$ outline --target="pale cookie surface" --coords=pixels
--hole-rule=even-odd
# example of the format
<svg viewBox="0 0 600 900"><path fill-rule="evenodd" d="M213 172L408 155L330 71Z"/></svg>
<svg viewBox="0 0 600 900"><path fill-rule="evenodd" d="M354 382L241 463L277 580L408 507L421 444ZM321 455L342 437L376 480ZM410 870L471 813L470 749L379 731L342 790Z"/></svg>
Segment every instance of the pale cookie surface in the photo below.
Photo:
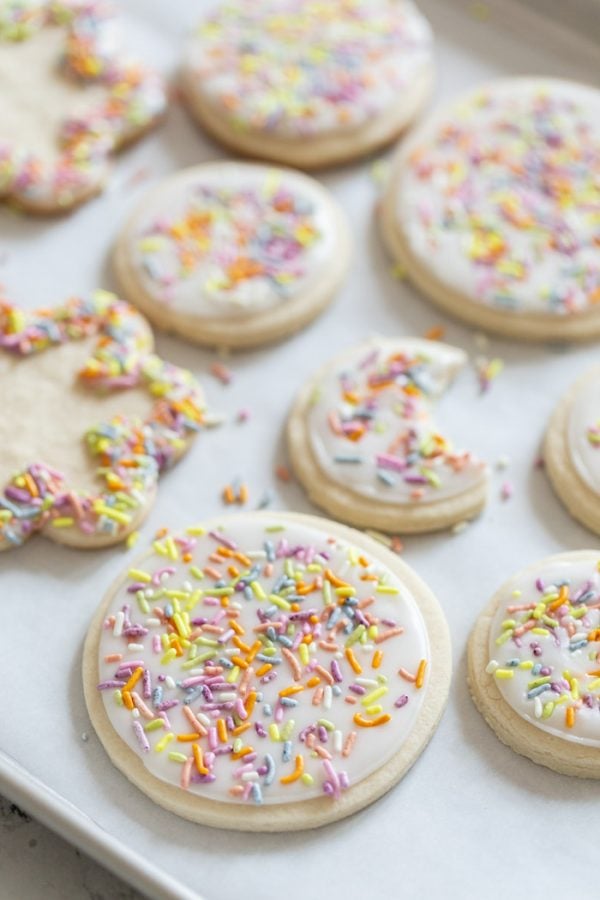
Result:
<svg viewBox="0 0 600 900"><path fill-rule="evenodd" d="M282 831L316 827L355 812L391 788L415 761L434 731L446 701L451 668L449 639L443 614L429 589L397 556L363 535L326 520L288 513L258 513L229 516L154 542L153 551L134 564L109 591L90 630L84 650L84 687L91 719L112 761L155 802L195 822L244 830Z"/></svg>
<svg viewBox="0 0 600 900"><path fill-rule="evenodd" d="M15 548L39 531L55 541L78 547L98 547L116 543L132 531L146 514L153 501L159 474L185 452L195 433L205 425L205 414L201 389L190 373L162 360L152 352L153 336L146 322L133 308L109 293L99 292L88 298L72 298L62 306L30 312L0 303L0 384L2 392L0 483L0 550Z"/></svg>
<svg viewBox="0 0 600 900"><path fill-rule="evenodd" d="M600 269L597 220L600 207L600 91L586 85L550 79L514 78L491 83L473 91L424 123L398 151L381 210L381 228L387 246L422 292L448 312L485 329L524 339L587 339L600 335Z"/></svg>
<svg viewBox="0 0 600 900"><path fill-rule="evenodd" d="M558 404L551 418L545 437L544 454L546 469L555 491L573 516L593 531L600 534L600 367L595 367L578 379Z"/></svg>
<svg viewBox="0 0 600 900"><path fill-rule="evenodd" d="M476 704L499 738L519 753L560 772L585 777L600 778L600 551L585 550L552 556L530 566L506 582L495 595L476 623L469 642L468 674L471 691Z"/></svg>
<svg viewBox="0 0 600 900"><path fill-rule="evenodd" d="M248 154L308 168L352 159L393 140L417 113L429 95L432 78L432 37L429 25L410 0L272 0L258 4L251 0L235 0L208 14L190 37L183 64L182 83L190 110L203 126L222 142Z"/></svg>
<svg viewBox="0 0 600 900"><path fill-rule="evenodd" d="M0 83L3 89L0 98L0 198L10 199L31 212L52 213L73 207L100 191L107 176L110 156L120 146L136 138L151 127L164 112L166 101L163 83L159 76L124 55L113 11L103 2L24 0L1 0L0 5Z"/></svg>
<svg viewBox="0 0 600 900"><path fill-rule="evenodd" d="M235 347L251 346L286 336L313 319L332 298L349 265L349 231L344 214L326 190L315 180L291 170L241 163L218 162L187 169L161 183L144 198L125 225L115 247L114 266L124 294L157 325L199 343Z"/></svg>
<svg viewBox="0 0 600 900"><path fill-rule="evenodd" d="M333 515L352 524L403 532L432 531L472 517L483 508L486 497L487 475L485 465L468 451L456 450L437 429L432 418L432 403L446 390L467 359L461 350L437 342L408 338L374 338L328 362L301 391L292 408L288 424L288 446L294 469L312 500Z"/></svg>

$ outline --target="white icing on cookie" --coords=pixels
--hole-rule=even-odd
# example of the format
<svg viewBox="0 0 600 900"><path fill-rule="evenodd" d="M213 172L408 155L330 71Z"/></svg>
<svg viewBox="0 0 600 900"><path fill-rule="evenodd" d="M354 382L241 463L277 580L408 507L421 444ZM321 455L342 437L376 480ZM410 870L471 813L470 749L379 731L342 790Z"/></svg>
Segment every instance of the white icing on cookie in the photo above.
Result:
<svg viewBox="0 0 600 900"><path fill-rule="evenodd" d="M316 181L293 171L241 163L224 163L197 167L174 177L147 197L135 213L126 232L124 250L145 293L154 300L167 306L174 312L209 318L237 317L265 311L311 291L318 285L339 246L340 234L338 213L327 193Z"/></svg>
<svg viewBox="0 0 600 900"><path fill-rule="evenodd" d="M437 432L431 417L432 401L445 391L466 359L461 350L436 342L414 339L399 338L393 340L373 339L331 363L319 381L307 418L306 425L312 450L321 469L330 479L361 495L383 503L416 504L456 497L485 480L485 466L468 452L454 451L448 441Z"/></svg>
<svg viewBox="0 0 600 900"><path fill-rule="evenodd" d="M180 538L156 541L155 553L130 570L110 602L99 648L100 688L110 723L153 776L207 798L224 802L282 803L330 794L333 798L384 765L401 747L413 728L422 703L430 663L427 631L413 595L384 564L366 559L363 552L315 527L289 522L275 514L267 520L243 515L207 534L193 528Z"/></svg>
<svg viewBox="0 0 600 900"><path fill-rule="evenodd" d="M243 130L259 131L285 138L350 130L364 125L402 102L402 94L431 67L432 37L429 25L410 0L399 3L394 0L302 0L234 0L206 17L189 41L185 65L194 81L196 94Z"/></svg>
<svg viewBox="0 0 600 900"><path fill-rule="evenodd" d="M567 315L587 310L600 300L600 267L598 247L598 211L600 207L600 91L579 84L539 79L507 79L479 89L450 107L421 132L399 177L395 219L411 254L446 287L467 299L511 313Z"/></svg>
<svg viewBox="0 0 600 900"><path fill-rule="evenodd" d="M570 409L567 426L567 443L571 460L578 473L588 487L596 494L600 495L600 378L587 380L577 394Z"/></svg>
<svg viewBox="0 0 600 900"><path fill-rule="evenodd" d="M517 575L503 594L491 624L489 647L490 661L485 677L494 678L503 698L521 717L542 730L567 740L596 747L600 745L600 554L591 551L582 559L582 553L558 555Z"/></svg>

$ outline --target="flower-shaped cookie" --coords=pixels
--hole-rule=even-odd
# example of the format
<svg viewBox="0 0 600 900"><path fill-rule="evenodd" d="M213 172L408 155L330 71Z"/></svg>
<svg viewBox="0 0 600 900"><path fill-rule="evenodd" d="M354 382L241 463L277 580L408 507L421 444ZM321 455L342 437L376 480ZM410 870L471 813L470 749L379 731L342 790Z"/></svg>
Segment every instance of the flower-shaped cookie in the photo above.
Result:
<svg viewBox="0 0 600 900"><path fill-rule="evenodd" d="M123 55L119 42L115 19L111 7L97 0L3 0L0 9L0 197L10 198L28 211L46 213L69 209L101 191L107 175L110 155L121 146L135 139L153 125L164 111L166 100L163 82L157 74Z"/></svg>
<svg viewBox="0 0 600 900"><path fill-rule="evenodd" d="M28 313L5 303L0 305L0 351L0 378L3 400L3 415L0 424L0 550L18 546L37 530L58 542L80 547L103 547L121 540L141 522L153 500L159 474L185 452L192 438L204 423L202 392L191 373L165 362L152 353L153 336L145 320L130 306L107 292L98 292L90 298L73 298L60 307Z"/></svg>

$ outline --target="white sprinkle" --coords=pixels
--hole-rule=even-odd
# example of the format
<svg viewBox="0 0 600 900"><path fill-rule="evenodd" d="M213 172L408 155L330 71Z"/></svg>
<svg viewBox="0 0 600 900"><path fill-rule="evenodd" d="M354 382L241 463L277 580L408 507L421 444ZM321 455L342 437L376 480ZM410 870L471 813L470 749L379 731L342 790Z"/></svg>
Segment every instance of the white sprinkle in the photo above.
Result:
<svg viewBox="0 0 600 900"><path fill-rule="evenodd" d="M496 660L492 659L487 665L485 670L487 674L493 674L499 666L499 664Z"/></svg>
<svg viewBox="0 0 600 900"><path fill-rule="evenodd" d="M172 676L168 675L167 675L165 679L165 684L169 689L173 689L177 686L176 685L175 681Z"/></svg>
<svg viewBox="0 0 600 900"><path fill-rule="evenodd" d="M332 689L330 685L326 685L324 689L323 700L323 704L326 709L330 709L332 704Z"/></svg>
<svg viewBox="0 0 600 900"><path fill-rule="evenodd" d="M116 615L114 624L113 629L113 637L121 637L124 623L124 615L123 611L119 611Z"/></svg>

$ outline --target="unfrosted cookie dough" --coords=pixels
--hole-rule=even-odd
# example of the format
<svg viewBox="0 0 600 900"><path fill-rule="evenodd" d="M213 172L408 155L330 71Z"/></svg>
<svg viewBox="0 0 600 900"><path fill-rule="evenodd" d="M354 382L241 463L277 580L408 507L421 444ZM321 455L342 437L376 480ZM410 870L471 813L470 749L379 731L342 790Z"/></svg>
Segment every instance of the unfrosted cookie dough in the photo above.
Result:
<svg viewBox="0 0 600 900"><path fill-rule="evenodd" d="M2 394L2 416L0 420L0 551L18 547L37 531L59 543L92 548L114 544L130 533L143 520L153 501L159 474L185 452L194 436L206 424L202 393L191 373L166 362L153 353L153 336L145 320L129 305L104 291L88 297L71 299L62 306L28 312L6 303L0 304L0 386Z"/></svg>
<svg viewBox="0 0 600 900"><path fill-rule="evenodd" d="M306 168L345 162L391 142L413 120L429 96L433 77L432 36L427 22L410 0L267 0L258 4L252 0L235 0L206 15L189 38L183 64L182 85L190 112L207 131L227 146L249 155Z"/></svg>
<svg viewBox="0 0 600 900"><path fill-rule="evenodd" d="M551 418L546 434L544 446L544 458L546 469L554 489L573 517L600 535L600 367L596 366L578 379L558 404Z"/></svg>
<svg viewBox="0 0 600 900"><path fill-rule="evenodd" d="M432 418L432 402L446 390L467 359L462 351L438 342L409 338L374 338L328 361L300 392L292 408L287 429L289 453L295 472L313 501L334 516L353 525L407 533L433 531L473 517L483 508L486 498L487 474L485 465L468 451L455 450L448 439L438 432Z"/></svg>
<svg viewBox="0 0 600 900"><path fill-rule="evenodd" d="M84 3L79 0L3 0L0 7L0 198L11 200L30 212L49 213L64 211L86 200L101 190L107 177L110 157L115 150L138 137L154 125L165 109L166 99L163 83L159 75L123 54L114 12L99 0Z"/></svg>
<svg viewBox="0 0 600 900"><path fill-rule="evenodd" d="M188 169L167 179L146 195L127 221L117 241L114 256L116 274L124 294L158 326L200 344L239 348L257 345L289 335L313 319L333 297L349 266L350 238L345 216L331 195L317 181L293 170L236 162L215 162Z"/></svg>
<svg viewBox="0 0 600 900"><path fill-rule="evenodd" d="M403 144L392 167L381 210L381 226L385 244L425 295L446 311L478 327L512 337L530 340L584 340L600 336L600 261L597 220L600 203L600 92L589 86L555 79L511 78L481 86L431 117Z"/></svg>
<svg viewBox="0 0 600 900"><path fill-rule="evenodd" d="M129 568L110 589L90 629L84 649L83 673L86 702L95 729L115 765L155 802L188 819L210 825L250 831L280 831L313 828L352 814L389 790L417 759L436 727L447 698L451 667L449 636L443 614L430 590L397 556L364 535L326 520L289 513L257 513L222 517L154 542L152 550Z"/></svg>
<svg viewBox="0 0 600 900"><path fill-rule="evenodd" d="M506 582L494 596L479 618L470 637L468 655L468 679L474 701L486 720L501 740L517 752L556 771L581 777L600 778L600 551L585 550L555 555L530 566Z"/></svg>

